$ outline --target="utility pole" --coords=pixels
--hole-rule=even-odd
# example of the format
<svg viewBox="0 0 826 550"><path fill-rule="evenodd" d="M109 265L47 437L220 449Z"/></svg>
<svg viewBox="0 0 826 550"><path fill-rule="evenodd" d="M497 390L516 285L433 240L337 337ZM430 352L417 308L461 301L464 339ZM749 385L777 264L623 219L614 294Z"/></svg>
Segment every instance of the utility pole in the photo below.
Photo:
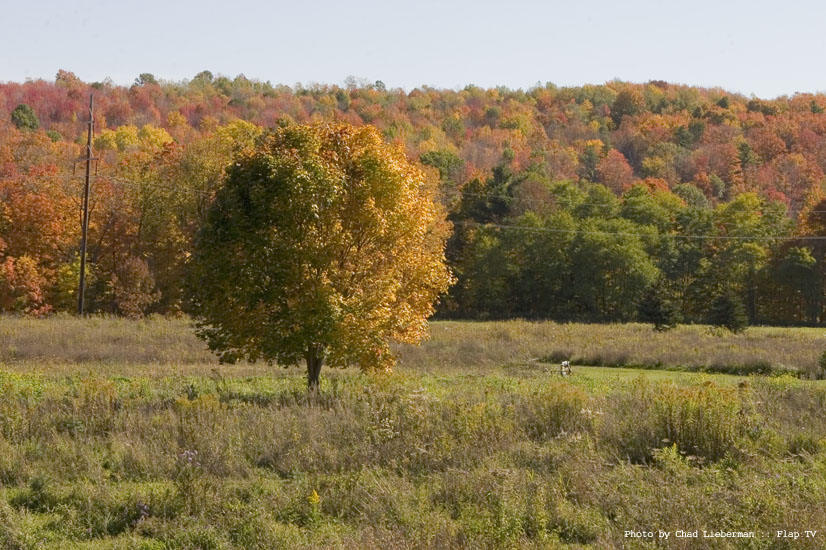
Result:
<svg viewBox="0 0 826 550"><path fill-rule="evenodd" d="M92 153L92 139L94 123L93 112L94 97L90 93L89 108L89 118L87 136L85 178L84 193L82 206L83 210L82 217L82 226L80 252L80 268L78 302L78 315L82 316L84 311L86 259L87 238L89 221L89 206L90 184Z"/></svg>

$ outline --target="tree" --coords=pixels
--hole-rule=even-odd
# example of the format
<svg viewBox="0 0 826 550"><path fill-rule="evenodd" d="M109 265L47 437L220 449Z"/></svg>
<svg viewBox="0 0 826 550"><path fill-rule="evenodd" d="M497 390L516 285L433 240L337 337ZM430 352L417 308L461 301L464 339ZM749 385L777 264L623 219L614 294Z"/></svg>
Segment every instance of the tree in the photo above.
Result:
<svg viewBox="0 0 826 550"><path fill-rule="evenodd" d="M455 288L455 294L459 299L460 313L463 317L480 319L505 318L512 316L511 283L512 263L508 261L507 254L510 250L503 238L498 233L497 228L480 227L471 231L465 247L463 260L459 268L462 274L462 285Z"/></svg>
<svg viewBox="0 0 826 550"><path fill-rule="evenodd" d="M14 258L0 255L0 311L6 312L11 311L22 311L26 313L38 314L47 313L50 309L48 305L44 304L44 298L42 289L44 281L42 276L38 271L36 263L32 258L25 256Z"/></svg>
<svg viewBox="0 0 826 550"><path fill-rule="evenodd" d="M420 155L420 161L422 164L432 166L438 170L440 177L443 182L456 182L464 163L463 159L451 151L428 151Z"/></svg>
<svg viewBox="0 0 826 550"><path fill-rule="evenodd" d="M69 88L76 88L82 85L81 80L73 72L60 69L56 75L55 84Z"/></svg>
<svg viewBox="0 0 826 550"><path fill-rule="evenodd" d="M156 77L151 73L141 73L135 80L135 86L154 85L158 84Z"/></svg>
<svg viewBox="0 0 826 550"><path fill-rule="evenodd" d="M806 239L798 244L807 245L815 264L811 268L813 272L813 279L809 292L812 298L811 303L810 318L811 322L824 322L824 303L826 303L826 242L823 238L826 234L826 200L822 200L814 205L809 211L802 216L798 230L799 234Z"/></svg>
<svg viewBox="0 0 826 550"><path fill-rule="evenodd" d="M579 159L579 176L587 181L594 182L598 181L598 164L600 161L600 155L596 145L594 144L588 144L585 148Z"/></svg>
<svg viewBox="0 0 826 550"><path fill-rule="evenodd" d="M689 183L683 183L673 187L672 192L683 200L688 208L703 209L708 208L709 203L707 198L699 188Z"/></svg>
<svg viewBox="0 0 826 550"><path fill-rule="evenodd" d="M639 91L634 89L628 89L620 92L617 96L610 110L612 119L616 127L619 127L624 116L632 116L636 114L642 109L644 101Z"/></svg>
<svg viewBox="0 0 826 550"><path fill-rule="evenodd" d="M466 220L472 220L478 223L499 223L507 215L513 199L512 194L513 177L509 169L501 164L494 168L492 177L484 181L479 178L475 178L463 186L461 190L462 195L453 219Z"/></svg>
<svg viewBox="0 0 826 550"><path fill-rule="evenodd" d="M212 72L208 70L204 70L195 75L192 81L199 81L209 83L213 82L214 76Z"/></svg>
<svg viewBox="0 0 826 550"><path fill-rule="evenodd" d="M513 230L504 232L510 235L510 244L515 250L511 257L511 270L518 269L510 282L511 301L515 306L517 316L535 319L552 318L563 319L570 318L576 307L577 303L572 294L572 282L574 278L571 268L570 249L576 232L577 222L568 212L563 211L549 215L544 219L530 211L514 221L516 225L522 227L536 227L536 231Z"/></svg>
<svg viewBox="0 0 826 550"><path fill-rule="evenodd" d="M599 181L618 195L625 191L633 183L633 170L623 155L615 149L611 149L604 158L599 161L596 169L599 176Z"/></svg>
<svg viewBox="0 0 826 550"><path fill-rule="evenodd" d="M155 282L148 265L144 260L129 255L118 267L112 275L110 282L110 286L114 304L120 314L133 319L141 318L147 308L160 299L160 294L155 288Z"/></svg>
<svg viewBox="0 0 826 550"><path fill-rule="evenodd" d="M655 283L649 286L638 305L638 313L640 321L653 324L656 331L660 332L667 331L676 327L678 319L678 311L668 294L662 278Z"/></svg>
<svg viewBox="0 0 826 550"><path fill-rule="evenodd" d="M706 295L714 295L725 289L744 297L750 324L758 322L759 303L758 302L760 285L767 275L772 245L781 242L790 230L790 221L785 212L785 206L775 202L768 202L751 193L745 193L738 196L730 202L719 206L714 213L715 223L720 234L727 238L716 243L708 281L712 288Z"/></svg>
<svg viewBox="0 0 826 550"><path fill-rule="evenodd" d="M781 312L782 318L817 323L822 305L823 292L818 283L817 263L810 248L792 246L782 252L773 270L772 274L777 286L777 292L772 297L776 300L772 305L771 309L773 313Z"/></svg>
<svg viewBox="0 0 826 550"><path fill-rule="evenodd" d="M708 317L709 324L719 327L723 327L735 333L741 332L748 327L748 319L743 302L737 295L730 291L724 291L716 296L711 302Z"/></svg>
<svg viewBox="0 0 826 550"><path fill-rule="evenodd" d="M585 319L598 321L611 320L627 321L634 317L638 300L643 291L659 276L659 272L651 257L647 254L639 234L643 233L643 227L622 219L599 220L591 218L582 222L579 227L580 231L571 244L571 270L574 275L570 290L580 303Z"/></svg>
<svg viewBox="0 0 826 550"><path fill-rule="evenodd" d="M11 113L11 120L18 129L23 129L36 130L39 126L39 120L32 107L26 104L19 104Z"/></svg>
<svg viewBox="0 0 826 550"><path fill-rule="evenodd" d="M310 126L283 126L263 137L254 151L241 154L230 168L223 187L218 191L196 243L189 267L188 287L199 334L225 363L244 359L291 365L306 360L309 391L318 390L320 369L325 359L333 367L359 366L362 370L387 370L394 362L388 340L416 343L426 335L426 318L434 312L434 302L453 280L444 260L444 246L449 227L434 198L435 183L427 180L423 171L408 161L401 148L385 144L376 128L321 124Z"/></svg>

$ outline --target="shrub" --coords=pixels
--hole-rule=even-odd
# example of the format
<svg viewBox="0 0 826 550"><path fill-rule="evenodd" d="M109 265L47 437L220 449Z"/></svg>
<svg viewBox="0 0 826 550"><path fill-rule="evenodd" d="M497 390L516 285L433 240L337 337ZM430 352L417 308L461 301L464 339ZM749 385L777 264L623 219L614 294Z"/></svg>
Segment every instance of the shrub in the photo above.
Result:
<svg viewBox="0 0 826 550"><path fill-rule="evenodd" d="M110 288L115 307L120 314L133 319L141 318L147 308L159 300L161 296L160 292L155 287L155 280L146 261L129 255L123 262L122 261L111 277Z"/></svg>
<svg viewBox="0 0 826 550"><path fill-rule="evenodd" d="M32 478L27 489L19 492L10 499L10 504L18 508L25 508L29 510L40 512L51 512L59 503L59 498L52 489L51 484L47 478L42 475Z"/></svg>
<svg viewBox="0 0 826 550"><path fill-rule="evenodd" d="M581 505L576 505L564 499L557 503L556 516L552 521L551 526L563 542L571 544L590 544L595 542L600 532L605 529L605 521L597 511Z"/></svg>

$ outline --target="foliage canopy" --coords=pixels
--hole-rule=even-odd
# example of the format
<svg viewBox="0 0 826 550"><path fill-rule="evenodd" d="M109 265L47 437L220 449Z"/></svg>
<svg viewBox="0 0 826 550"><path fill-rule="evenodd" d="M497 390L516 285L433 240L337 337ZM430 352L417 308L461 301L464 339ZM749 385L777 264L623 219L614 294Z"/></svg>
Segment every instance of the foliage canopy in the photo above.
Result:
<svg viewBox="0 0 826 550"><path fill-rule="evenodd" d="M689 324L707 321L711 297L728 288L742 301L750 324L826 324L826 154L826 94L799 94L768 101L736 94L657 81L641 84L613 81L600 86L558 87L550 84L525 91L469 86L459 91L424 88L405 91L351 78L345 86L314 85L290 87L203 71L188 80L174 83L143 72L132 87L106 81L87 83L62 69L53 80L0 83L0 310L38 315L74 309L79 237L78 205L83 179L76 177L77 159L84 156L88 93L94 93L96 171L88 243L88 311L134 315L188 312L180 284L197 234L234 154L251 146L262 130L284 120L302 124L330 121L372 125L441 178L440 196L455 227L445 254L458 281L437 311L442 316L483 319L520 318L608 322L640 319L638 305L652 281L662 278L680 318Z"/></svg>

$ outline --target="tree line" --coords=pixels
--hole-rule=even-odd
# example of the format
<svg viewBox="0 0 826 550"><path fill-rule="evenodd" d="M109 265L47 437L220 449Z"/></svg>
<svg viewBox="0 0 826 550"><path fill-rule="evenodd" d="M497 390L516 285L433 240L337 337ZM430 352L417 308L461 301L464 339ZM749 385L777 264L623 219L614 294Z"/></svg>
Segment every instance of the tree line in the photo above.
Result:
<svg viewBox="0 0 826 550"><path fill-rule="evenodd" d="M181 286L195 237L234 157L253 148L267 128L323 121L375 126L385 141L399 146L436 181L453 227L446 254L458 281L440 303L438 315L465 318L548 318L561 320L624 321L639 319L647 297L671 304L683 322L707 321L712 299L724 295L754 323L820 324L824 322L824 243L816 237L826 235L823 186L826 164L826 95L802 94L770 100L657 81L562 88L549 84L526 90L466 88L461 90L389 89L381 83L350 80L343 86L284 86L203 72L184 82L166 82L144 72L130 87L104 82L85 83L66 70L53 80L0 84L0 311L40 314L74 309L78 269L79 211L82 182L80 167L88 93L95 93L95 166L89 241L91 310L133 316L187 312Z"/></svg>
<svg viewBox="0 0 826 550"><path fill-rule="evenodd" d="M635 184L618 197L600 183L564 181L546 181L532 174L512 175L501 167L489 178L465 188L450 216L455 228L448 246L448 257L459 281L443 304L442 315L478 319L528 318L601 322L652 320L651 308L673 308L672 321L718 324L715 307L741 309L750 324L821 324L824 320L824 294L826 273L826 200L793 218L785 204L748 192L713 206L698 188L687 183L668 189Z"/></svg>

